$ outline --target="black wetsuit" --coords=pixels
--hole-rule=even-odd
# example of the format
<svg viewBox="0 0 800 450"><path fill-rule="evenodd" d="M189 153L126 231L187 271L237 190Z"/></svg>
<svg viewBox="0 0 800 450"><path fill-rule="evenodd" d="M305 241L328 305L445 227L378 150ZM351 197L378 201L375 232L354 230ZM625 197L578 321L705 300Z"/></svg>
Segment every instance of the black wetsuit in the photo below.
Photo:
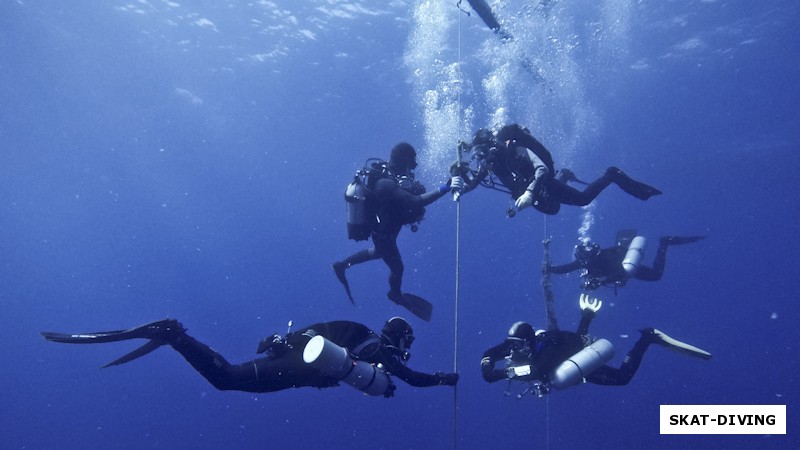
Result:
<svg viewBox="0 0 800 450"><path fill-rule="evenodd" d="M363 361L382 364L387 373L400 379L413 386L422 387L432 386L441 384L441 377L434 374L427 374L413 371L406 366L401 357L401 352L387 344L385 338L376 334L364 325L348 321L331 321L312 325L287 335L288 350L275 358L265 357L239 364L232 365L221 355L208 346L185 334L169 344L177 351L204 377L219 390L234 390L250 392L272 392L290 388L307 387L323 388L337 386L339 381L326 375L303 361L302 354L306 344L314 335L320 335L349 351L351 355ZM363 346L371 341L374 346Z"/></svg>
<svg viewBox="0 0 800 450"><path fill-rule="evenodd" d="M549 151L523 127L517 124L511 124L503 127L497 134L495 147L477 155L478 169L475 174L469 174L464 171L460 174L466 181L466 185L462 192L466 193L481 184L490 173L494 175L500 183L508 189L513 199L517 199L527 190L531 191L534 199L533 207L543 213L553 215L559 212L561 204L585 206L592 202L602 191L612 183L616 182L631 195L654 195L661 192L649 187L649 192L632 192L646 189L616 168L609 168L605 174L591 183L581 192L566 183L572 180L566 177L566 173L556 176L553 159ZM630 190L629 185L636 183L636 189Z"/></svg>
<svg viewBox="0 0 800 450"><path fill-rule="evenodd" d="M546 269L551 273L560 274L569 273L581 269L585 269L584 282L584 289L592 290L605 285L623 286L630 277L624 269L622 263L628 250L626 246L617 245L617 246L600 250L598 254L592 256L586 261L575 260L567 264L550 266ZM639 263L633 278L645 281L656 281L661 280L665 266L668 243L661 242L657 251L652 268Z"/></svg>
<svg viewBox="0 0 800 450"><path fill-rule="evenodd" d="M424 207L442 197L444 193L437 190L426 192L424 187L420 183L404 188L392 175L378 179L373 188L373 192L377 201L377 211L379 222L376 228L371 234L374 247L362 250L348 257L341 262L346 267L381 258L390 270L389 284L391 292L400 293L404 268L403 261L396 242L399 233L403 225L412 223L424 215Z"/></svg>
<svg viewBox="0 0 800 450"><path fill-rule="evenodd" d="M505 370L495 369L496 364L509 358L520 364L531 364L531 374L520 380L527 381L538 380L547 383L550 373L563 362L592 343L592 339L587 335L589 325L594 316L593 312L584 312L577 332L572 332L557 330L548 330L538 335L526 354L513 354L514 341L508 340L484 352L481 364L483 378L488 382L494 382L508 378ZM634 346L625 358L619 368L615 368L605 365L587 375L586 380L592 383L602 385L624 385L628 383L639 368L641 361L650 341L643 337Z"/></svg>

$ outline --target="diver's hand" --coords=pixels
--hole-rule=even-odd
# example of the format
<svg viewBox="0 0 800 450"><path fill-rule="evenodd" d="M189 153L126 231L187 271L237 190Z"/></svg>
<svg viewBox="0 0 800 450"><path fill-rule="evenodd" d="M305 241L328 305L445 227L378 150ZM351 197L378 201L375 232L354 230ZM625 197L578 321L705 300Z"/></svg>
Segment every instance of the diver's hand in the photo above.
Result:
<svg viewBox="0 0 800 450"><path fill-rule="evenodd" d="M459 379L459 374L453 373L448 374L441 372L436 372L435 376L437 377L438 381L438 385L455 386Z"/></svg>
<svg viewBox="0 0 800 450"><path fill-rule="evenodd" d="M530 190L526 190L524 194L523 194L516 200L515 204L516 208L520 211L530 206L533 202L533 194Z"/></svg>
<svg viewBox="0 0 800 450"><path fill-rule="evenodd" d="M453 195L453 201L458 201L461 195L465 184L463 178L460 176L453 176L450 180L450 189Z"/></svg>
<svg viewBox="0 0 800 450"><path fill-rule="evenodd" d="M390 383L387 388L387 389L384 394L383 393L384 398L390 398L394 396L394 393L396 389L396 387L394 384Z"/></svg>
<svg viewBox="0 0 800 450"><path fill-rule="evenodd" d="M580 308L585 312L597 313L602 306L602 301L596 298L592 298L587 294L580 294L579 302Z"/></svg>
<svg viewBox="0 0 800 450"><path fill-rule="evenodd" d="M278 358L284 355L291 347L288 343L287 339L276 333L276 334L262 340L259 344L257 350L257 354L261 354L265 353L267 357L274 359Z"/></svg>

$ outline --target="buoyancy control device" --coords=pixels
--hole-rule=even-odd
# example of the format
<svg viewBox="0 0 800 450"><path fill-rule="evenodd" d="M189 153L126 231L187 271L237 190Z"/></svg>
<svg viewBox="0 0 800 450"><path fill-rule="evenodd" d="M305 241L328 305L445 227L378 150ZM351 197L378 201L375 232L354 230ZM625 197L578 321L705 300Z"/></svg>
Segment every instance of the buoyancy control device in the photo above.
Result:
<svg viewBox="0 0 800 450"><path fill-rule="evenodd" d="M380 216L379 205L374 190L377 181L382 178L393 178L402 189L414 195L420 195L426 192L423 185L413 178L413 174L409 176L396 176L389 171L387 162L374 158L367 160L365 167L356 172L353 180L347 187L344 194L346 206L347 226L348 238L356 241L367 240L378 225ZM404 225L408 224L412 225L412 231L416 231L416 225L424 216L425 211L424 207L419 207L409 211L403 211L399 218L400 222Z"/></svg>

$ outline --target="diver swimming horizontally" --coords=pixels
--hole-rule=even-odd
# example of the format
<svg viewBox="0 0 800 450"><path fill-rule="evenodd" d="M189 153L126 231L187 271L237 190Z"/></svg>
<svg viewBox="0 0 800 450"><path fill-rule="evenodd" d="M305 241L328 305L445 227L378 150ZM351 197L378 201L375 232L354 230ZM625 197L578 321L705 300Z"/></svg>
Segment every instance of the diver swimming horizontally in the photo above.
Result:
<svg viewBox="0 0 800 450"><path fill-rule="evenodd" d="M471 169L468 163L461 162L452 170L464 179L465 186L460 193L466 193L481 185L511 194L518 212L530 206L543 213L553 215L558 213L562 204L581 206L589 205L608 185L615 184L628 194L641 200L646 200L662 193L660 190L631 178L618 168L610 166L603 176L590 183L580 182L571 171L562 169L557 176L551 153L523 127L517 124L503 126L496 134L487 129L481 129L476 132L471 144L461 143L462 149L473 153L472 159L477 163L477 169ZM568 185L569 181L588 184L582 192Z"/></svg>
<svg viewBox="0 0 800 450"><path fill-rule="evenodd" d="M136 339L148 339L147 344L102 367L108 367L123 364L145 355L162 346L168 345L181 354L192 367L218 389L262 393L302 387L324 388L338 386L340 382L345 382L370 395L393 396L396 388L391 377L396 377L413 386L422 387L441 385L454 386L458 381L458 374L440 372L429 374L414 371L406 366L414 336L411 326L402 318L394 317L387 321L379 335L360 323L345 321L324 322L308 326L282 336L277 333L261 341L256 352L265 356L239 364L230 364L222 355L187 334L182 324L173 319L161 320L130 329L73 334L41 332L47 341L76 344L108 343Z"/></svg>
<svg viewBox="0 0 800 450"><path fill-rule="evenodd" d="M547 265L544 270L548 273L565 274L581 269L582 287L586 290L592 290L604 286L623 287L630 278L646 281L656 281L661 280L666 263L667 249L671 246L693 243L705 239L705 236L664 236L660 238L658 247L652 267L646 266L642 261L646 243L646 239L638 234L633 230L621 230L617 236L616 244L612 247L601 249L600 245L587 240L575 246L575 260L569 263L561 265Z"/></svg>
<svg viewBox="0 0 800 450"><path fill-rule="evenodd" d="M627 385L637 371L646 351L651 344L656 344L677 352L705 360L711 359L712 354L693 346L679 341L654 328L640 329L641 335L618 369L605 364L614 357L614 346L607 340L594 338L588 335L589 324L603 304L583 293L578 300L582 311L582 318L576 332L569 332L556 329L536 330L527 322L518 322L512 325L504 342L491 348L484 353L481 363L483 378L489 383L504 380L524 382L529 384L524 393L531 392L539 396L549 393L552 388L565 389L583 382L604 385ZM500 361L505 367L495 368Z"/></svg>

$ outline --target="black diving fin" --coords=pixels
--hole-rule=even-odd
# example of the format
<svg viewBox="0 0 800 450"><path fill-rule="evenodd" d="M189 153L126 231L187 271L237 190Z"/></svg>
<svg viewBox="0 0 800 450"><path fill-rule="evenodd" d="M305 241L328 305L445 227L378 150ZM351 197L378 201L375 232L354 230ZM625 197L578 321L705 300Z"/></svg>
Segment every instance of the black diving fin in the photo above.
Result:
<svg viewBox="0 0 800 450"><path fill-rule="evenodd" d="M333 269L337 278L344 287L351 304L356 305L350 291L349 283L347 279L345 274L346 266L344 263L335 263L331 265Z"/></svg>
<svg viewBox="0 0 800 450"><path fill-rule="evenodd" d="M185 328L175 319L164 319L126 330L118 330L71 334L48 332L40 332L47 341L76 344L90 344L115 342L133 339L150 339L147 343L133 351L103 366L102 368L123 364L146 355L161 346L166 345L172 340L185 333Z"/></svg>
<svg viewBox="0 0 800 450"><path fill-rule="evenodd" d="M662 194L662 192L656 188L635 180L631 178L621 170L615 167L609 168L609 170L613 175L613 181L625 192L641 200L648 200L650 197Z"/></svg>
<svg viewBox="0 0 800 450"><path fill-rule="evenodd" d="M102 366L101 368L105 368L123 364L131 361L146 355L160 347L167 344L165 341L155 340L149 340L148 342L135 350L109 363Z"/></svg>
<svg viewBox="0 0 800 450"><path fill-rule="evenodd" d="M65 343L86 344L115 342L139 338L150 339L168 340L172 336L182 334L185 330L180 323L173 319L163 319L126 330L103 331L74 334L69 334L49 332L41 332L44 338L49 341Z"/></svg>
<svg viewBox="0 0 800 450"><path fill-rule="evenodd" d="M712 354L695 346L679 341L669 336L665 333L659 330L651 328L641 330L641 332L650 336L651 342L662 346L670 350L693 357L708 360L712 359Z"/></svg>
<svg viewBox="0 0 800 450"><path fill-rule="evenodd" d="M412 294L404 293L397 295L391 292L387 296L388 298L397 304L405 308L413 314L423 320L429 322L431 322L433 306L430 302L418 296Z"/></svg>

